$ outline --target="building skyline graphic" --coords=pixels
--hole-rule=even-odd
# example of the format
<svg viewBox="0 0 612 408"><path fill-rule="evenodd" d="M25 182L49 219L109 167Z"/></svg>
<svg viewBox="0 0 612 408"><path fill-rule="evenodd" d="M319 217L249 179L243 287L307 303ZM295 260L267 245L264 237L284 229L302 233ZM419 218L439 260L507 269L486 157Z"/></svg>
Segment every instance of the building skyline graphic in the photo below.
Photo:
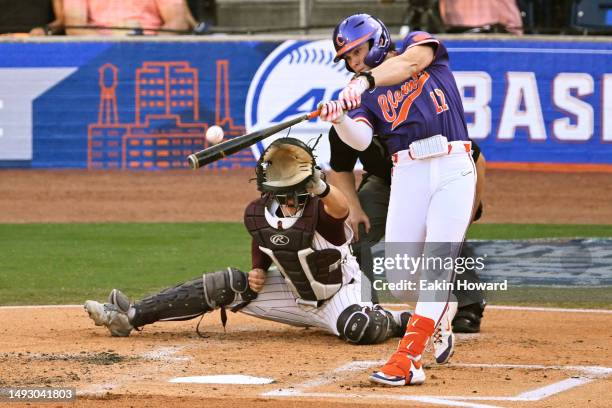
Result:
<svg viewBox="0 0 612 408"><path fill-rule="evenodd" d="M120 123L116 90L118 82L119 69L111 63L105 63L98 69L100 94L98 121L88 125L88 149L87 168L92 169L167 169L188 168L186 156L209 146L204 136L208 127L214 124L223 127L226 139L244 134L245 127L235 124L230 112L229 79L229 60L217 60L215 84L215 123L209 124L200 120L199 72L186 61L145 61L135 74L135 115L133 123ZM246 149L220 161L206 165L204 169L235 168L254 161L250 150Z"/></svg>

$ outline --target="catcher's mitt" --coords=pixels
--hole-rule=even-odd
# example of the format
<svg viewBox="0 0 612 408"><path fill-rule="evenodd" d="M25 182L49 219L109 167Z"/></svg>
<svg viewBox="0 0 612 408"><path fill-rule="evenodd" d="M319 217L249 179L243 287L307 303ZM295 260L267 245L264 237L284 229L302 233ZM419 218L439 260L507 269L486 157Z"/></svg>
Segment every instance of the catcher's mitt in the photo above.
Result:
<svg viewBox="0 0 612 408"><path fill-rule="evenodd" d="M294 138L286 137L275 140L263 153L257 163L256 171L258 190L264 193L269 192L280 194L301 191L305 191L305 186L313 177L315 170L316 162L311 148L300 140Z"/></svg>

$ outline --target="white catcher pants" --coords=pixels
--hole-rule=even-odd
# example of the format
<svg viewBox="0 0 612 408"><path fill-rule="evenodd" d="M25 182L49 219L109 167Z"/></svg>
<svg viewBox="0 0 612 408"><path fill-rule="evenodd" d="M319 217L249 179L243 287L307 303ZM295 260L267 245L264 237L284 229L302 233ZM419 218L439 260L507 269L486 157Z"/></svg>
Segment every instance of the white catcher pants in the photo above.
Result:
<svg viewBox="0 0 612 408"><path fill-rule="evenodd" d="M446 155L428 159L414 160L409 157L406 151L398 152L394 164L385 238L386 243L420 243L422 252L423 243L427 242L462 243L470 222L475 192L476 178L476 169L470 152L466 152L463 143L453 142L451 152ZM433 319L437 324L442 316L448 300L441 302L423 301L421 293L414 313ZM458 255L460 246L455 254L448 254L454 257ZM395 295L401 297L401 293L391 292ZM449 278L452 282L454 276Z"/></svg>
<svg viewBox="0 0 612 408"><path fill-rule="evenodd" d="M372 302L361 302L361 283L359 278L355 277L352 283L343 285L335 295L318 308L296 303L296 297L286 283L283 277L276 268L270 268L267 273L263 288L258 294L257 298L239 311L255 317L301 327L318 327L339 336L336 326L338 317L349 305L358 304L364 306L372 306Z"/></svg>

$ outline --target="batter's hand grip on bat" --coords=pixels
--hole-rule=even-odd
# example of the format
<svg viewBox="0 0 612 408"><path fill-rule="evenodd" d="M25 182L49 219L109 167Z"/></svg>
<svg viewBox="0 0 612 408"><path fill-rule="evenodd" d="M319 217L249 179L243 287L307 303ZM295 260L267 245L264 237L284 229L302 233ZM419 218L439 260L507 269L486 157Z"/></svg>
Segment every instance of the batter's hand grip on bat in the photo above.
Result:
<svg viewBox="0 0 612 408"><path fill-rule="evenodd" d="M228 140L216 145L211 146L205 149L190 155L187 158L189 165L192 169L196 169L224 158L256 143L278 132L304 121L313 119L319 116L320 111L317 110L267 128L263 129Z"/></svg>

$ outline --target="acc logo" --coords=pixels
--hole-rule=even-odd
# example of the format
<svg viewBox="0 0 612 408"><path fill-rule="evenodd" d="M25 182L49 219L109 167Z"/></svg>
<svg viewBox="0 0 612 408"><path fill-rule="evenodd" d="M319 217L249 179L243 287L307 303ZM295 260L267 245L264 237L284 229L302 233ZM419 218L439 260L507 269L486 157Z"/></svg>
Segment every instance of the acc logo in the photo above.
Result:
<svg viewBox="0 0 612 408"><path fill-rule="evenodd" d="M290 241L288 237L284 235L280 234L275 234L270 237L270 242L275 245L278 246L282 246L287 245Z"/></svg>
<svg viewBox="0 0 612 408"><path fill-rule="evenodd" d="M349 81L352 74L346 70L344 62L334 63L335 51L333 40L320 40L309 42L285 41L267 56L254 76L249 88L245 108L245 123L247 132L258 130L315 110L320 102L337 98L340 91ZM297 125L291 129L290 135L312 145L319 135L324 134L315 150L318 164L328 168L329 156L329 145L327 135L331 124L316 119ZM277 138L287 136L288 131L283 131L251 147L257 160L265 148Z"/></svg>

